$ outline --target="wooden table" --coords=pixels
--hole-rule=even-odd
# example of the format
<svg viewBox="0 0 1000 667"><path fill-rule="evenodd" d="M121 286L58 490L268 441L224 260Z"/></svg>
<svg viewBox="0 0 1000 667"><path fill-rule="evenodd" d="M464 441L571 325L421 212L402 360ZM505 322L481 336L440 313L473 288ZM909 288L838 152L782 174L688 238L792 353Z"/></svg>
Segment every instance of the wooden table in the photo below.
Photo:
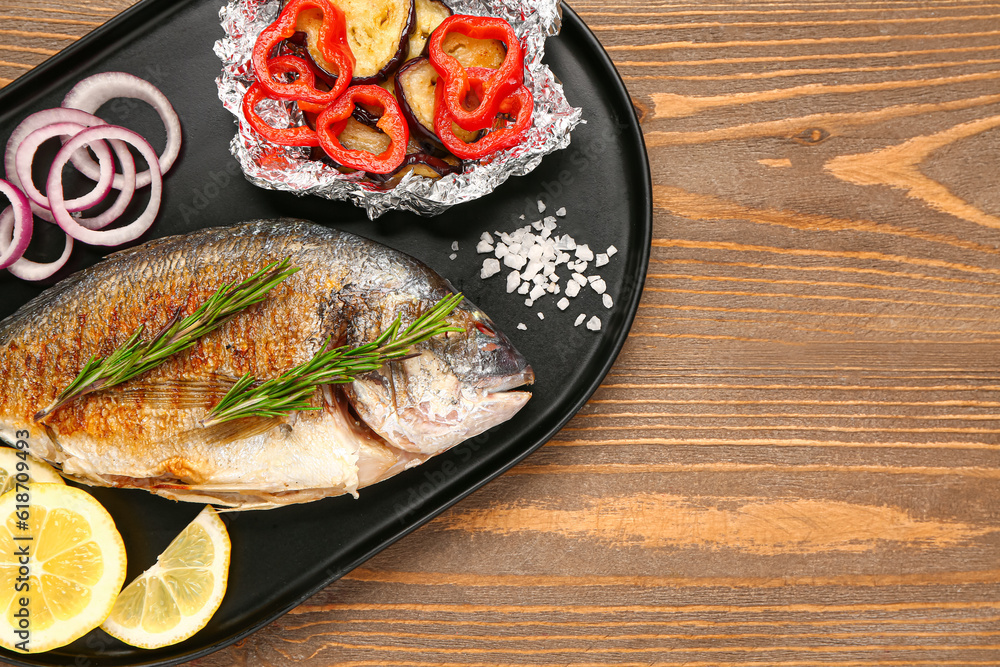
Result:
<svg viewBox="0 0 1000 667"><path fill-rule="evenodd" d="M1000 88L1000 4L975 0L827 1L581 0L574 5L614 57L641 118L653 172L656 226L645 296L628 344L602 388L565 430L524 463L248 639L197 662L201 665L595 665L725 666L1000 665ZM6 0L0 6L0 83L7 83L133 3L126 0Z"/></svg>

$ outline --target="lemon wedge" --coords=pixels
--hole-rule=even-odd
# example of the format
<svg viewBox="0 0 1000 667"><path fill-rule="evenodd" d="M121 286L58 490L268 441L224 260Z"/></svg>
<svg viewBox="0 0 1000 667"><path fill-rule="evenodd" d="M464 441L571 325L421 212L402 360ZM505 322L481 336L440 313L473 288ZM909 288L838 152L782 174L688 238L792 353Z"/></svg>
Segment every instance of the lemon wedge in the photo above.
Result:
<svg viewBox="0 0 1000 667"><path fill-rule="evenodd" d="M190 637L207 624L218 608L226 591L231 547L230 540L224 524L211 505L207 507L172 541L154 565L134 580L122 591L108 617L101 626L107 633L132 646L150 649L172 645Z"/></svg>
<svg viewBox="0 0 1000 667"><path fill-rule="evenodd" d="M26 474L29 482L63 484L63 479L56 470L46 463L32 457L25 452L8 447L0 447L0 495L16 488L18 472Z"/></svg>
<svg viewBox="0 0 1000 667"><path fill-rule="evenodd" d="M19 652L32 653L50 650L72 642L99 625L111 610L125 577L126 555L123 542L111 517L98 501L82 490L61 484L40 483L31 485L27 491L16 489L0 498L0 646Z"/></svg>

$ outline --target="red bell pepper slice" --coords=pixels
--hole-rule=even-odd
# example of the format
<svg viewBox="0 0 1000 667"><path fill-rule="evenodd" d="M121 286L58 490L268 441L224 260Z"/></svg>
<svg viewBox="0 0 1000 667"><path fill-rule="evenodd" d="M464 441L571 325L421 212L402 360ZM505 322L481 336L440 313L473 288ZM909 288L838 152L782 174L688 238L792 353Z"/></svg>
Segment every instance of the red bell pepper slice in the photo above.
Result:
<svg viewBox="0 0 1000 667"><path fill-rule="evenodd" d="M319 144L332 159L343 166L372 173L387 174L399 167L404 160L409 139L409 129L398 103L393 95L383 88L375 85L361 85L351 87L335 102L324 110L317 119L316 124ZM358 102L380 107L383 113L375 126L390 136L391 142L388 148L379 154L345 148L340 142L339 137Z"/></svg>
<svg viewBox="0 0 1000 667"><path fill-rule="evenodd" d="M328 0L290 0L281 11L276 21L262 31L254 46L251 63L258 82L275 98L325 105L332 103L347 89L352 79L355 60L347 41L346 22L343 12ZM296 24L299 13L312 8L318 9L324 14L317 46L325 59L337 67L338 75L330 92L316 89L315 78L310 86L301 75L296 81L288 83L276 81L270 63L274 60L270 57L275 47L283 40L293 36L297 30Z"/></svg>
<svg viewBox="0 0 1000 667"><path fill-rule="evenodd" d="M269 99L268 92L259 81L253 83L243 97L242 106L243 117L258 134L266 140L272 143L287 146L305 146L314 147L319 145L319 139L316 132L306 126L290 128L275 128L271 126L260 117L256 110L257 104L264 99Z"/></svg>
<svg viewBox="0 0 1000 667"><path fill-rule="evenodd" d="M429 60L441 78L446 94L443 99L448 112L461 129L472 131L488 128L492 124L502 100L523 83L523 50L515 32L508 22L500 18L462 15L456 14L445 19L434 31L429 41ZM507 51L504 61L497 70L488 70L491 74L484 79L480 104L470 111L463 106L471 86L467 71L456 58L444 52L442 45L444 38L453 30L475 39L496 39L503 42Z"/></svg>
<svg viewBox="0 0 1000 667"><path fill-rule="evenodd" d="M446 148L453 154L462 159L479 159L500 150L512 147L520 143L526 134L531 124L533 109L533 96L525 86L521 85L500 102L498 109L499 113L515 115L513 123L505 127L496 128L475 142L468 143L456 136L452 123L453 119L448 112L444 102L447 94L443 86L438 85L436 90L435 125L435 132ZM470 81L477 93L492 70L485 68L469 68L468 73Z"/></svg>

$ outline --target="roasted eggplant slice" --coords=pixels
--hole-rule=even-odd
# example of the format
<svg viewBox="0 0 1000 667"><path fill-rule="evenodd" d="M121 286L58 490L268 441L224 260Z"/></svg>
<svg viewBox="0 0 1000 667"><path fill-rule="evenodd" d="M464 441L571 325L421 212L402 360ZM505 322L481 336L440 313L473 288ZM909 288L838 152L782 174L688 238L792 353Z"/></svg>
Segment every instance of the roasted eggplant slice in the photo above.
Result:
<svg viewBox="0 0 1000 667"><path fill-rule="evenodd" d="M353 117L348 120L343 130L339 135L340 143L347 149L364 151L376 154L380 154L390 147L391 138L383 132L358 121Z"/></svg>
<svg viewBox="0 0 1000 667"><path fill-rule="evenodd" d="M406 58L409 52L409 39L416 21L414 0L332 0L345 14L348 43L355 57L355 63L352 85L375 84L386 80ZM299 31L305 33L310 56L319 68L331 76L337 76L336 68L327 62L318 51L317 42L322 16L321 11L312 9L301 12L296 25Z"/></svg>
<svg viewBox="0 0 1000 667"><path fill-rule="evenodd" d="M462 161L450 155L446 158L441 158L422 152L408 154L399 168L391 174L367 174L368 178L374 183L386 189L395 187L407 173L411 173L428 178L436 179L450 173L456 173L462 170Z"/></svg>
<svg viewBox="0 0 1000 667"><path fill-rule="evenodd" d="M400 104L401 109L411 128L411 134L425 144L430 142L431 146L439 146L439 141L434 131L435 91L438 74L427 58L420 58L409 61L396 74L395 81L396 97ZM469 144L479 138L480 132L464 130L455 125L456 135Z"/></svg>
<svg viewBox="0 0 1000 667"><path fill-rule="evenodd" d="M465 68L480 67L495 69L500 67L506 56L506 49L502 41L491 39L478 39L472 38L458 32L450 32L441 43L443 52L456 58Z"/></svg>
<svg viewBox="0 0 1000 667"><path fill-rule="evenodd" d="M440 0L415 0L415 8L416 16L415 25L409 39L409 60L425 55L424 51L431 34L444 19L452 15L452 10Z"/></svg>

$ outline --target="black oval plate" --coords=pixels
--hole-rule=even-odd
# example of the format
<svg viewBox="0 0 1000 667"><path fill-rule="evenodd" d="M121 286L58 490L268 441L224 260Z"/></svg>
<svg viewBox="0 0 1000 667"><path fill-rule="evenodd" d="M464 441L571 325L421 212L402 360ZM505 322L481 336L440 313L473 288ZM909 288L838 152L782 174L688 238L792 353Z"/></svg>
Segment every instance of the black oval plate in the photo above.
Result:
<svg viewBox="0 0 1000 667"><path fill-rule="evenodd" d="M217 16L221 3L202 0L145 0L0 92L0 145L25 115L57 104L77 80L101 71L125 70L153 82L171 99L184 125L184 142L180 158L166 179L160 219L144 240L255 218L302 217L364 235L413 255L428 263L491 315L533 365L538 379L531 402L514 419L418 467L362 492L360 499L342 497L274 510L224 515L234 543L228 593L208 626L186 642L161 650L146 651L129 647L97 630L61 650L27 656L0 651L5 661L28 665L167 665L205 655L257 630L524 458L552 437L585 403L603 379L625 341L640 298L650 249L652 205L650 175L644 144L630 99L606 52L580 19L565 6L562 34L546 42L546 61L564 84L570 103L583 108L586 122L573 132L571 147L549 156L528 176L511 179L492 194L427 220L408 213L390 213L371 223L354 205L261 190L244 181L228 149L236 123L218 100L215 80L222 67L211 46L223 35ZM588 288L561 312L550 295L528 310L519 294L506 294L503 273L484 282L478 278L482 257L474 249L482 231L510 231L538 218L537 200L542 199L550 212L567 207L559 228L599 252L614 244L621 252L599 270L616 305L608 311ZM143 492L93 488L94 495L110 510L125 540L129 559L128 581L143 571L201 507L173 502ZM136 129L163 146L159 121L144 104L120 99L101 108L101 117ZM9 315L46 287L21 282L0 270L0 319ZM93 264L109 250L78 245L70 264L57 278ZM603 329L596 333L572 325L580 312L602 317ZM52 253L61 248L60 235L43 224L40 237ZM452 241L461 244L457 259L450 260Z"/></svg>

